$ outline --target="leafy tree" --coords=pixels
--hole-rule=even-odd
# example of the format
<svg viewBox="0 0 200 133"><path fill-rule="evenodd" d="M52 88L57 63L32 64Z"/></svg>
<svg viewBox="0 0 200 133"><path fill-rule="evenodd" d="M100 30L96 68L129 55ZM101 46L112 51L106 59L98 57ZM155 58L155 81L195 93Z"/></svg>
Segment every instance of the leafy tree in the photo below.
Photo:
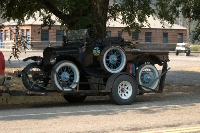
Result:
<svg viewBox="0 0 200 133"><path fill-rule="evenodd" d="M2 18L6 18L8 20L15 19L13 20L18 20L21 24L25 21L31 17L35 17L35 13L37 10L40 14L44 23L42 24L50 26L56 22L50 18L53 13L57 17L57 21L60 21L62 25L66 26L70 29L76 29L94 27L97 29L99 34L103 37L106 35L106 23L109 18L115 20L120 17L122 23L128 26L124 29L127 31L134 29L138 30L143 26L144 22L148 24L147 19L150 15L156 16L162 20L162 22L167 21L171 24L174 24L180 13L186 18L189 18L198 22L196 29L197 36L200 32L200 14L199 16L200 8L200 0L109 0L49 0L0 0L0 12Z"/></svg>
<svg viewBox="0 0 200 133"><path fill-rule="evenodd" d="M194 29L194 32L191 34L193 34L193 38L190 39L193 40L200 40L200 35L199 37L200 33L200 1L198 0L174 0L176 5L178 6L176 7L180 9L179 12L180 13L184 16L183 17L187 18L187 24L191 22L195 22L195 26L193 25L192 29ZM189 30L191 30L190 28ZM196 28L193 28L194 27Z"/></svg>
<svg viewBox="0 0 200 133"><path fill-rule="evenodd" d="M49 0L1 0L0 4L1 8L0 9L0 13L2 14L2 18L5 18L9 20L13 19L17 20L23 24L23 22L31 17L35 17L34 14L37 10L41 16L44 23L43 25L52 25L55 21L51 20L51 15L54 14L62 24L67 26L70 29L75 29L93 27L97 29L101 36L105 36L106 27L106 23L108 19L112 19L116 20L121 14L121 22L128 25L125 29L128 30L133 29L137 29L141 28L143 23L147 23L147 17L151 15L156 15L162 19L162 20L166 20L173 24L176 17L173 12L177 12L177 8L171 8L174 6L170 0L166 0L162 1L158 0L120 0L116 1L116 0L111 1L109 6L109 0Z"/></svg>

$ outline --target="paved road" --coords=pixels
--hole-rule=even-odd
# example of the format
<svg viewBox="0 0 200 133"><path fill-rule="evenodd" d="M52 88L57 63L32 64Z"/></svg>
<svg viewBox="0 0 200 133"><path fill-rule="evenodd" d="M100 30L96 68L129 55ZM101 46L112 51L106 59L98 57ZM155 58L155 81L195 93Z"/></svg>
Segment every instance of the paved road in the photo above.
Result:
<svg viewBox="0 0 200 133"><path fill-rule="evenodd" d="M43 55L43 51L35 51L29 50L31 51L27 51L25 54L25 52L21 52L19 56L19 59L16 59L12 56L11 51L2 51L4 55L6 62L6 67L17 68L22 67L20 68L24 68L27 64L31 62L31 61L26 62L22 61L24 58L32 56L41 56ZM10 61L10 63L8 60L11 55L12 57Z"/></svg>
<svg viewBox="0 0 200 133"><path fill-rule="evenodd" d="M49 133L47 132L57 133L74 132L78 133L87 132L114 132L118 133L125 132L127 133L138 132L200 132L200 104L199 100L200 94L200 87L199 83L200 79L200 71L198 72L200 64L199 60L200 56L197 54L192 54L192 56L186 57L182 55L176 57L174 54L170 54L170 58L169 67L171 68L167 75L166 83L169 87L161 94L152 93L137 97L136 101L132 105L124 106L113 105L107 97L102 97L94 98L88 97L84 103L78 104L71 104L63 102L47 103L31 104L24 107L18 107L10 109L6 109L0 110L0 131L9 133ZM15 63L15 67L23 65L12 61Z"/></svg>
<svg viewBox="0 0 200 133"><path fill-rule="evenodd" d="M200 58L200 53L192 53L191 56L185 56L182 54L179 55L181 56L175 56L174 53L171 53L169 57L170 58L170 62L168 64L169 67L171 68L169 72L167 73L166 84L184 85L200 85ZM199 72L195 72L198 71L199 71Z"/></svg>
<svg viewBox="0 0 200 133"><path fill-rule="evenodd" d="M190 90L196 92L190 92L182 88L184 90L175 92L172 90L166 92L162 94L146 94L143 96L138 96L136 101L132 105L124 106L120 106L114 105L108 100L98 100L90 101L86 100L85 102L80 104L56 103L30 105L25 108L7 109L0 111L0 131L8 133L50 133L63 133L67 132L82 133L89 132L93 133L100 132L110 133L114 132L119 133L126 132L124 133L155 131L170 132L168 131L174 132L178 130L184 132L193 131L200 132L200 119L199 115L200 111L200 104L199 102L200 92L198 87L198 91L194 89Z"/></svg>

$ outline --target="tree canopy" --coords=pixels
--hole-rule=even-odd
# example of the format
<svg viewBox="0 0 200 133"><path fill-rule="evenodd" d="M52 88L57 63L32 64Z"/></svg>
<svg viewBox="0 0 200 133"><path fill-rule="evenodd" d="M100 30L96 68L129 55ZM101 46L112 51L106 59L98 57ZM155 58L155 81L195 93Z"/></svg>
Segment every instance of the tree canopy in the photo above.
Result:
<svg viewBox="0 0 200 133"><path fill-rule="evenodd" d="M190 20L197 21L197 25L195 29L195 37L198 38L200 33L200 0L109 0L61 0L0 0L0 13L2 18L9 20L17 20L21 24L31 17L35 17L35 12L39 12L41 17L43 21L43 25L53 25L55 21L51 19L51 15L53 14L57 17L57 21L61 22L61 24L66 26L70 29L78 29L83 28L96 27L101 36L106 36L106 22L110 19L116 20L117 18L121 18L121 23L125 24L128 26L124 29L128 31L131 29L135 29L138 30L142 27L144 23L148 23L147 18L152 15L161 19L161 22L167 21L171 24L174 24L181 13L185 18L190 18Z"/></svg>

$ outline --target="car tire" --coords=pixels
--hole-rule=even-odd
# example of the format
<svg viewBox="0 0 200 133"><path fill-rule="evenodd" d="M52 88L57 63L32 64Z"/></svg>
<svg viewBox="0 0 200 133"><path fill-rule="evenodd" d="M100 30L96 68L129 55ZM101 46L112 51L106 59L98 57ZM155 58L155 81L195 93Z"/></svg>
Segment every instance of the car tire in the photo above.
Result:
<svg viewBox="0 0 200 133"><path fill-rule="evenodd" d="M102 51L100 55L100 64L103 69L108 73L117 73L122 71L126 65L126 58L125 51L119 46L117 46L112 44L107 46L102 50Z"/></svg>
<svg viewBox="0 0 200 133"><path fill-rule="evenodd" d="M22 71L22 82L26 88L27 89L31 91L43 91L44 89L44 87L46 87L49 81L48 78L44 78L46 77L45 73L42 68L42 67L38 65L35 63L31 63L27 65Z"/></svg>
<svg viewBox="0 0 200 133"><path fill-rule="evenodd" d="M73 63L69 61L65 60L65 61L58 62L53 68L51 73L51 77L52 85L59 91L70 91L75 88L76 88L77 84L79 81L80 76L79 75L79 71L76 65Z"/></svg>
<svg viewBox="0 0 200 133"><path fill-rule="evenodd" d="M159 79L158 79L155 81L154 81L159 75L157 69L155 68L156 67L150 64L144 64L140 66L139 67L137 70L136 78L139 85L140 89L142 89L146 91L151 91L153 90L149 90L152 89L155 90L157 87L159 83ZM144 87L140 86L141 85L145 86L149 88L150 88L150 89L148 89Z"/></svg>

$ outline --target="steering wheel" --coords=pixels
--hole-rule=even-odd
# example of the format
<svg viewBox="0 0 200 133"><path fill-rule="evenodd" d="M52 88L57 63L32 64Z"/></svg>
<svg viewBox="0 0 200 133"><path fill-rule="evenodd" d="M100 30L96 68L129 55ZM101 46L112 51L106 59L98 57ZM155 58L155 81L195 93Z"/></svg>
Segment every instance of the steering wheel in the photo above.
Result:
<svg viewBox="0 0 200 133"><path fill-rule="evenodd" d="M96 28L93 28L89 29L89 35L91 39L91 42L95 42L97 44L102 44L103 42L103 40L101 36L97 33L97 29Z"/></svg>
<svg viewBox="0 0 200 133"><path fill-rule="evenodd" d="M97 37L96 36L95 41L97 44L102 44L103 43L103 39L101 37Z"/></svg>

